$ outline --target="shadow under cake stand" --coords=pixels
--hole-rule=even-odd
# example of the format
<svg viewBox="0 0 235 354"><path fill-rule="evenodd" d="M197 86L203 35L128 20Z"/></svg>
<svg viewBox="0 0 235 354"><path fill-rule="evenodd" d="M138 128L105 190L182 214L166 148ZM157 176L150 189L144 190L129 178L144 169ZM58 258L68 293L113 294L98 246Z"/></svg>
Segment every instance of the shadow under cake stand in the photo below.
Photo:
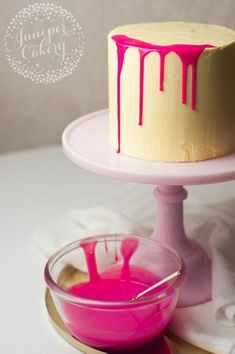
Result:
<svg viewBox="0 0 235 354"><path fill-rule="evenodd" d="M73 162L90 171L110 177L140 183L158 185L154 190L154 194L158 202L157 221L151 237L172 247L177 250L184 260L186 271L186 275L179 301L179 306L192 306L211 299L211 263L209 257L197 243L188 239L185 234L183 222L183 201L188 197L183 185L195 185L222 182L235 179L235 152L223 157L200 162L174 163L166 163L143 160L116 153L109 143L108 138L108 110L102 110L85 116L74 121L65 130L62 137L64 152Z"/></svg>

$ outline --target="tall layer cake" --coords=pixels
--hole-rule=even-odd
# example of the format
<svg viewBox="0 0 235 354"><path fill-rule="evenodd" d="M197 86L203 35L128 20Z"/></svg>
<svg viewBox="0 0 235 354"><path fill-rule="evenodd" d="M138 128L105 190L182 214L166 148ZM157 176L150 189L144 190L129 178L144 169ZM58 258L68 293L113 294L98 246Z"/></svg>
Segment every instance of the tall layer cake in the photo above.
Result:
<svg viewBox="0 0 235 354"><path fill-rule="evenodd" d="M192 23L170 22L158 23L134 24L116 28L110 32L108 37L109 57L109 99L110 121L110 142L117 152L147 160L176 162L205 160L228 154L235 150L235 31L219 26Z"/></svg>

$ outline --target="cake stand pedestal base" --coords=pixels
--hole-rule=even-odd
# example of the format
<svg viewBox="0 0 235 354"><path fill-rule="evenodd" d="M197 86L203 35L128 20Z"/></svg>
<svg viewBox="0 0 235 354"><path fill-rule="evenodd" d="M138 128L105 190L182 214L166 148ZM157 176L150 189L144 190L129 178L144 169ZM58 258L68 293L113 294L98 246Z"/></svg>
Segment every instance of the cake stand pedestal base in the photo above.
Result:
<svg viewBox="0 0 235 354"><path fill-rule="evenodd" d="M201 246L186 237L183 221L183 202L187 197L187 191L181 186L159 186L154 189L154 194L157 200L158 205L157 218L152 236L151 237L174 248L181 256L185 264L185 278L179 300L179 306L189 306L210 300L211 296L211 261Z"/></svg>

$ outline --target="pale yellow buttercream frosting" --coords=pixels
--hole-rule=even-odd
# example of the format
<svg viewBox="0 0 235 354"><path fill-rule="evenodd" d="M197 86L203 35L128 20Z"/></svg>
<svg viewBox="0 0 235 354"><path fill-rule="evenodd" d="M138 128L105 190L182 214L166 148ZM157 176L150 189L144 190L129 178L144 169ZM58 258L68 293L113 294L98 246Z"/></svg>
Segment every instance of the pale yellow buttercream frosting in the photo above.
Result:
<svg viewBox="0 0 235 354"><path fill-rule="evenodd" d="M160 61L159 56L152 52L145 58L144 75L143 126L138 126L139 104L139 53L137 48L129 48L126 52L121 77L121 153L144 159L159 161L198 161L225 155L235 150L235 31L220 26L177 22L165 22L163 23L133 24L116 28L109 35L109 98L110 120L110 142L113 147L117 148L117 51L116 44L111 37L116 34L123 35L157 45L186 44L210 44L216 46L216 48L205 49L199 58L197 65L197 77L196 110L192 110L189 98L186 105L181 103L182 64L178 56L172 52L166 56L165 65L164 91L160 92L158 88ZM191 68L189 66L188 73L187 98L191 96Z"/></svg>

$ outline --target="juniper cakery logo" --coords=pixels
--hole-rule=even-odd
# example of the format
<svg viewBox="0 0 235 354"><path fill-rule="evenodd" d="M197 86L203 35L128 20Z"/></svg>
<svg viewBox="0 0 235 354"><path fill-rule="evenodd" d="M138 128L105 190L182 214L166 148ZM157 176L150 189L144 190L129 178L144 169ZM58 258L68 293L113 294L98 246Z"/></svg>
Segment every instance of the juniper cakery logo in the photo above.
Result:
<svg viewBox="0 0 235 354"><path fill-rule="evenodd" d="M12 69L24 78L32 80L33 82L47 85L58 81L72 74L72 73L77 66L82 56L84 49L84 35L81 27L74 15L67 10L51 3L34 3L19 11L12 19L6 31L4 39L4 45L7 59Z"/></svg>

